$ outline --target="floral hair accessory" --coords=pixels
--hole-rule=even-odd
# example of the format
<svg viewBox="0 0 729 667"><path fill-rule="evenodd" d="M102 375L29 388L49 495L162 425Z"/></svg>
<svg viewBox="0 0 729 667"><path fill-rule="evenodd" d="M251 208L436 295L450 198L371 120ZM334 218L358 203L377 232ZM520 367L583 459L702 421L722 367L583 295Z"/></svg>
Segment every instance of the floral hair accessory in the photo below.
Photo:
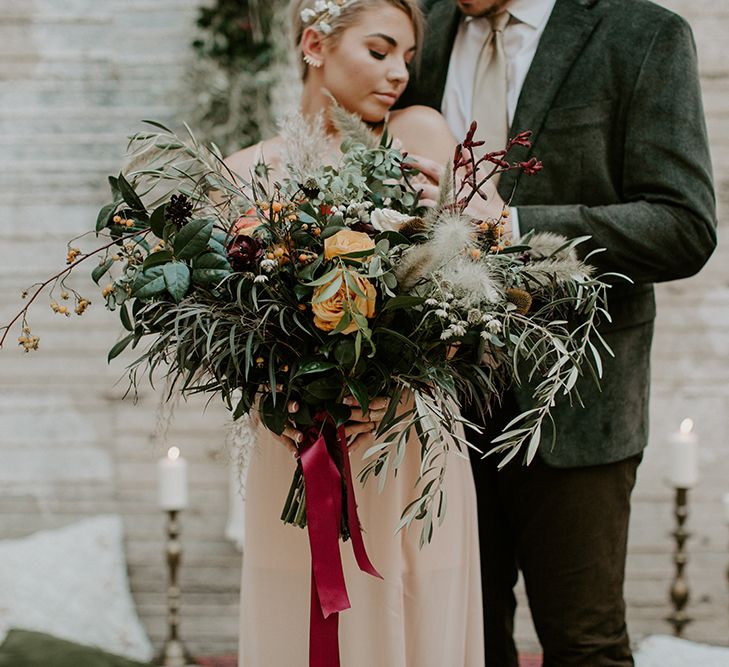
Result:
<svg viewBox="0 0 729 667"><path fill-rule="evenodd" d="M331 20L337 18L340 14L342 9L349 4L353 4L357 0L317 0L314 4L313 8L306 8L301 11L300 16L305 25L313 27L326 36L332 32Z"/></svg>

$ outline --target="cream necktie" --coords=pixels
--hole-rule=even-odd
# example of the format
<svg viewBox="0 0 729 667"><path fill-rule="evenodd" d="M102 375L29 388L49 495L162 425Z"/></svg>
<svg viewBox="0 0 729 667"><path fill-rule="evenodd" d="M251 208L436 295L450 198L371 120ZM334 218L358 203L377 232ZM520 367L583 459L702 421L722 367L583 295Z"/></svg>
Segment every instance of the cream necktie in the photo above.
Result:
<svg viewBox="0 0 729 667"><path fill-rule="evenodd" d="M476 152L479 156L489 152L502 149L506 143L508 130L507 109L507 62L504 48L503 31L511 18L509 13L505 11L488 18L491 30L484 43L477 64L473 90L472 115L478 124L476 139L487 142Z"/></svg>

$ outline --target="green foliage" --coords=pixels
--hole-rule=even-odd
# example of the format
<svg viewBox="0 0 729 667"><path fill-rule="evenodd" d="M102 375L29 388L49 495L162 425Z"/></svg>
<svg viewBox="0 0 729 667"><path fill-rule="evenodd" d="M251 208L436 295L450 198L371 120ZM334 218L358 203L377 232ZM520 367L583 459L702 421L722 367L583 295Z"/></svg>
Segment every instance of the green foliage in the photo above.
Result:
<svg viewBox="0 0 729 667"><path fill-rule="evenodd" d="M430 225L408 235L405 224L397 230L378 232L372 211L412 221L421 211L401 153L385 137L379 142L361 136L362 128L352 121L339 165L323 164L306 172L306 182L292 174L271 185L263 180L247 191L229 180L216 153L203 147L190 131L184 138L165 130L137 135L130 141L134 155L150 156L142 169L110 181L114 201L102 209L99 220L113 220L106 230L116 241L117 260L107 256L94 271L95 279L113 273L107 306L118 310L127 335L111 350L110 359L144 339L149 345L130 365L130 382L162 369L183 393L219 394L237 417L250 412L258 400L264 425L280 434L291 419L303 430L322 411L341 424L351 415L343 397L351 394L365 411L376 396L392 397L362 475L384 485L403 462L408 439L416 435L422 445L419 494L402 515L403 528L419 520L422 544L430 540L447 507L444 483L448 451L467 447L462 433L465 421L455 406L468 399L488 412L510 383L533 385L535 408L520 415L495 444L503 463L521 453L530 462L549 426L550 409L556 401L575 396L581 380L602 375L601 353L609 350L595 328L606 316L606 284L578 259L574 249L585 239L568 240L551 235L527 235L516 252L493 252L480 238L472 220L452 207L431 215ZM174 225L165 219L165 208L174 193L184 193L193 204L192 217ZM303 526L301 488L286 503L285 517ZM313 310L325 303L340 314L328 327L318 324ZM360 244L325 254L326 244L349 239ZM526 296L532 310L519 308L507 295L514 290ZM133 213L134 227L117 230L113 218L118 213L127 220ZM301 406L294 417L287 410L292 399ZM163 238L154 248L145 239Z"/></svg>
<svg viewBox="0 0 729 667"><path fill-rule="evenodd" d="M227 153L257 142L273 127L271 91L276 83L275 63L285 61L286 39L283 16L287 3L283 0L260 2L253 0L217 0L211 5L205 5L199 9L197 21L198 35L192 44L196 56L189 73L191 92L189 117L206 141L213 142Z"/></svg>

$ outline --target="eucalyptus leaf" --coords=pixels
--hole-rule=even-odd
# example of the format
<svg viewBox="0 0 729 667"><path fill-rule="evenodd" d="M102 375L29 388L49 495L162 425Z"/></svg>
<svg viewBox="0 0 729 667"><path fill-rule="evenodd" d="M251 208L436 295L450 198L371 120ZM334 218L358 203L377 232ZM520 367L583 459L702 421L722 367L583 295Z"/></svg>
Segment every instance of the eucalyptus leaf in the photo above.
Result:
<svg viewBox="0 0 729 667"><path fill-rule="evenodd" d="M99 284L99 280L107 273L114 263L113 259L109 258L99 265L92 270L91 276L93 281L97 284Z"/></svg>
<svg viewBox="0 0 729 667"><path fill-rule="evenodd" d="M214 223L212 219L199 219L190 221L186 224L176 233L174 241L174 253L177 259L191 259L202 253L206 249L212 233Z"/></svg>
<svg viewBox="0 0 729 667"><path fill-rule="evenodd" d="M173 257L171 252L167 250L162 250L149 254L143 263L143 269L145 270L154 266L167 263L172 261Z"/></svg>
<svg viewBox="0 0 729 667"><path fill-rule="evenodd" d="M336 398L341 391L342 387L341 379L335 376L329 375L320 379L314 380L306 384L304 388L308 393L320 400L328 400Z"/></svg>
<svg viewBox="0 0 729 667"><path fill-rule="evenodd" d="M132 186L121 173L117 178L117 183L120 192L126 204L135 212L146 212L144 205Z"/></svg>
<svg viewBox="0 0 729 667"><path fill-rule="evenodd" d="M166 222L166 210L167 204L165 203L155 209L150 217L149 224L152 231L159 239L164 239L164 230Z"/></svg>
<svg viewBox="0 0 729 667"><path fill-rule="evenodd" d="M193 267L192 279L194 283L205 285L212 285L217 284L228 276L232 271L231 267L226 257L214 252L207 252L194 259Z"/></svg>
<svg viewBox="0 0 729 667"><path fill-rule="evenodd" d="M124 328L130 332L134 332L134 327L129 313L127 304L125 303L120 306L119 311L120 319Z"/></svg>
<svg viewBox="0 0 729 667"><path fill-rule="evenodd" d="M166 287L162 264L141 272L137 277L132 285L132 296L141 299L148 299L163 292Z"/></svg>
<svg viewBox="0 0 729 667"><path fill-rule="evenodd" d="M96 226L96 231L99 232L108 226L111 219L117 206L117 202L108 204L101 208L97 217Z"/></svg>
<svg viewBox="0 0 729 667"><path fill-rule="evenodd" d="M163 265L163 271L164 279L167 290L178 304L185 296L189 288L191 275L189 266L180 262L171 262Z"/></svg>
<svg viewBox="0 0 729 667"><path fill-rule="evenodd" d="M313 299L312 303L321 303L333 297L339 290L342 284L342 275L340 274L333 279L332 282Z"/></svg>
<svg viewBox="0 0 729 667"><path fill-rule="evenodd" d="M323 240L330 237L334 235L338 232L344 229L348 229L342 225L334 225L330 224L329 226L325 227L322 231L319 238Z"/></svg>
<svg viewBox="0 0 729 667"><path fill-rule="evenodd" d="M109 362L123 352L126 348L134 339L134 334L129 334L118 342L113 346L108 354L108 360Z"/></svg>
<svg viewBox="0 0 729 667"><path fill-rule="evenodd" d="M320 360L313 360L300 364L293 376L295 378L310 374L317 373L336 368L336 364L332 362Z"/></svg>
<svg viewBox="0 0 729 667"><path fill-rule="evenodd" d="M357 401L364 414L368 412L370 400L366 385L361 381L352 377L346 377L346 383L348 388L352 395Z"/></svg>
<svg viewBox="0 0 729 667"><path fill-rule="evenodd" d="M267 393L260 402L259 413L264 426L279 436L284 430L288 421L288 413L285 400L276 402L271 393Z"/></svg>

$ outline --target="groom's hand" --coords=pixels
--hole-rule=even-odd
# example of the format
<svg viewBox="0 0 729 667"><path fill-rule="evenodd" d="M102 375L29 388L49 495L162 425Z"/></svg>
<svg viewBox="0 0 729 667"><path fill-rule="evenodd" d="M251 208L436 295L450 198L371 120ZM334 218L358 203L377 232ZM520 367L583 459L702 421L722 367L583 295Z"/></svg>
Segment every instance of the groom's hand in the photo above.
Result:
<svg viewBox="0 0 729 667"><path fill-rule="evenodd" d="M481 187L479 191L481 195L477 194L472 198L464 212L481 221L498 221L502 218L505 222L505 232L507 236L511 236L511 228L508 207L498 192L495 181L491 178ZM463 191L466 195L471 193L473 189L468 187Z"/></svg>
<svg viewBox="0 0 729 667"><path fill-rule="evenodd" d="M375 434L389 406L389 397L376 397L370 403L366 415L362 410L354 396L348 396L343 399L343 403L351 407L351 415L345 426L345 430L350 452L355 451L363 445L370 446L375 443Z"/></svg>

